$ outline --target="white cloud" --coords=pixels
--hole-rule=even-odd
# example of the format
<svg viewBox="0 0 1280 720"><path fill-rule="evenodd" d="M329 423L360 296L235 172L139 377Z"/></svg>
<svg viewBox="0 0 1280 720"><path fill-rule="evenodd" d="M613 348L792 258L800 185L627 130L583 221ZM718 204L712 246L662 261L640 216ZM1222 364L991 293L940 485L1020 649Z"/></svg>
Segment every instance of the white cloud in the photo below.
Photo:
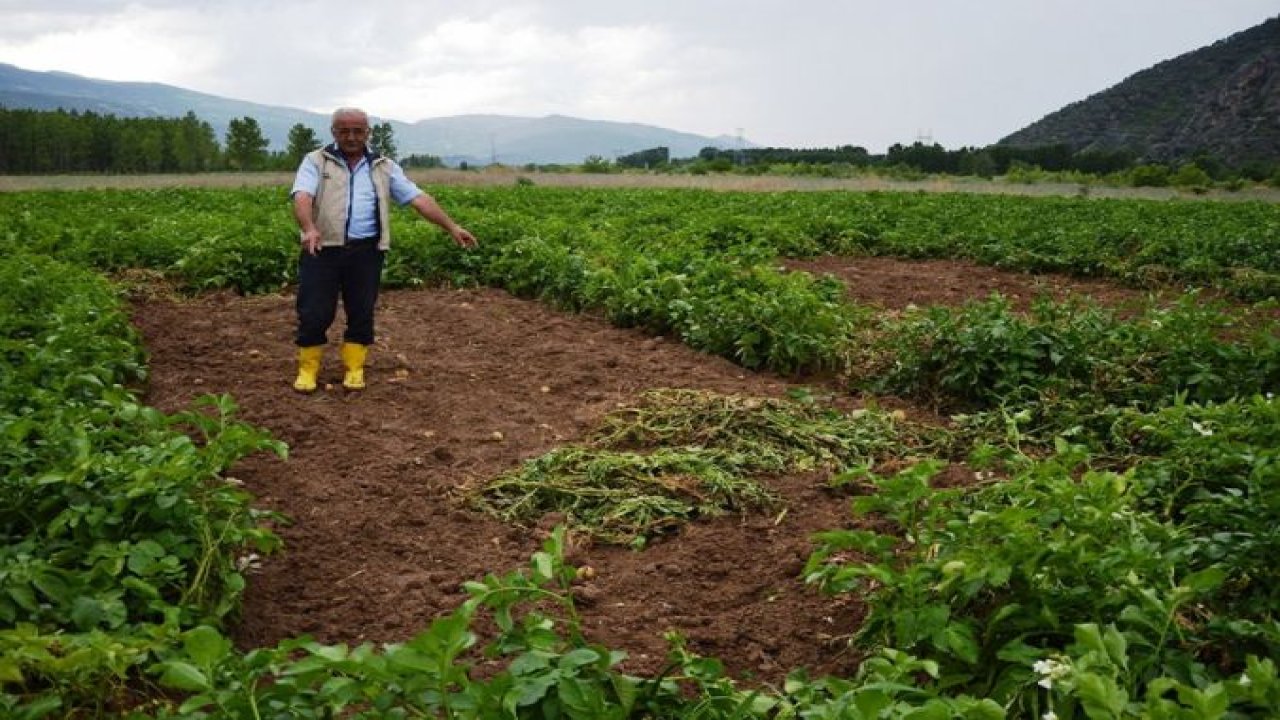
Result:
<svg viewBox="0 0 1280 720"><path fill-rule="evenodd" d="M3 46L0 50L0 59L33 70L57 70L105 80L177 83L214 67L221 54L208 42L200 37L190 12L183 10L149 9L144 12L129 4L110 13L89 13L87 9L69 10L65 8L54 15L32 8L7 17Z"/></svg>
<svg viewBox="0 0 1280 720"><path fill-rule="evenodd" d="M748 139L767 144L797 146L861 144L876 152L925 132L947 147L990 143L1064 105L1115 84L1131 73L1251 27L1278 13L1274 0L985 0L981 4L951 0L790 0L649 0L643 3L602 0L474 0L470 2L351 0L0 0L0 60L38 71L54 69L103 79L154 81L243 100L325 112L339 105L361 105L377 116L406 120L471 113L572 116L646 123L711 135L743 131Z"/></svg>
<svg viewBox="0 0 1280 720"><path fill-rule="evenodd" d="M680 46L669 29L651 24L559 28L535 23L523 12L507 12L485 18L461 17L445 21L413 40L403 62L395 66L367 69L358 74L356 86L365 88L348 99L380 115L408 120L477 112L525 115L566 114L613 120L656 123L679 121L678 111L687 108L689 84L704 86L728 80L731 54L713 49Z"/></svg>

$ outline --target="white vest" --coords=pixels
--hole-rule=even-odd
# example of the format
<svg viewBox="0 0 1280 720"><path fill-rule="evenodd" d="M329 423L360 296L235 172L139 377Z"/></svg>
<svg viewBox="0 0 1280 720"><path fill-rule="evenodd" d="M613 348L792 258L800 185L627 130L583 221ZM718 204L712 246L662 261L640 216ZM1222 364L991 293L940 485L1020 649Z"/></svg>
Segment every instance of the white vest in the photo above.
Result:
<svg viewBox="0 0 1280 720"><path fill-rule="evenodd" d="M309 157L319 169L319 181L313 206L313 218L320 232L322 246L341 246L345 244L351 178L351 172L344 158L334 155L322 148L309 153ZM382 251L389 249L391 240L389 207L391 202L390 185L392 161L385 156L375 155L370 160L380 232L378 246Z"/></svg>

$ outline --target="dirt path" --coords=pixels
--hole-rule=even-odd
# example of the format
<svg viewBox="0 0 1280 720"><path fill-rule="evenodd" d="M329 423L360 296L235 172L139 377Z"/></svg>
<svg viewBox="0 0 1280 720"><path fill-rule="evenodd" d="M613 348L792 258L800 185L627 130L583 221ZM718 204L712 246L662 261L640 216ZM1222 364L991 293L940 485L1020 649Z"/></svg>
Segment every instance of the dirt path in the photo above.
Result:
<svg viewBox="0 0 1280 720"><path fill-rule="evenodd" d="M349 395L337 387L304 397L293 392L292 297L211 295L188 301L153 299L135 304L135 320L152 358L148 403L173 412L203 393L232 393L241 407L241 419L267 429L290 446L289 461L262 456L247 459L234 471L266 508L282 511L295 521L280 530L287 546L251 576L237 642L248 648L307 633L324 642L405 641L464 600L463 581L524 566L545 535L545 528L513 528L462 507L455 492L463 485L497 475L523 461L582 438L610 410L653 388L696 388L749 395L780 396L788 383L589 316L571 316L491 289L405 291L384 293L379 318L379 342L370 356L368 391ZM776 683L797 666L816 674L848 674L858 659L844 641L865 615L859 598L824 598L798 580L814 532L849 525L848 499L823 490L823 477L789 476L769 480L790 508L784 516L731 517L701 521L640 551L602 546L582 548L571 560L598 570L580 600L590 638L630 654L624 668L635 673L656 673L667 656L663 632L677 629L695 652L720 658L738 678ZM856 298L891 308L988 296L992 290L1028 294L1041 287L1098 293L1105 287L1039 280L958 263L832 259L795 265L845 276ZM335 351L330 352L320 381L336 386L341 378Z"/></svg>

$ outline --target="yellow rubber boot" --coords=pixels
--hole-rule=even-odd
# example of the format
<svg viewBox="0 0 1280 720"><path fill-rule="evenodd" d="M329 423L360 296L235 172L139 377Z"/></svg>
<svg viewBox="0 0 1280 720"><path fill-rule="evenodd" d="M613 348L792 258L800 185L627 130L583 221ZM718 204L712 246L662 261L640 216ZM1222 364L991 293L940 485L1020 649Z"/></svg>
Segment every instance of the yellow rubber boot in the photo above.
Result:
<svg viewBox="0 0 1280 720"><path fill-rule="evenodd" d="M320 369L324 346L300 347L298 353L298 374L293 386L295 390L305 393L310 393L315 391L317 387L317 376Z"/></svg>
<svg viewBox="0 0 1280 720"><path fill-rule="evenodd" d="M368 350L368 346L356 343L344 342L341 348L341 358L346 369L342 385L349 390L361 390L365 389L364 368Z"/></svg>

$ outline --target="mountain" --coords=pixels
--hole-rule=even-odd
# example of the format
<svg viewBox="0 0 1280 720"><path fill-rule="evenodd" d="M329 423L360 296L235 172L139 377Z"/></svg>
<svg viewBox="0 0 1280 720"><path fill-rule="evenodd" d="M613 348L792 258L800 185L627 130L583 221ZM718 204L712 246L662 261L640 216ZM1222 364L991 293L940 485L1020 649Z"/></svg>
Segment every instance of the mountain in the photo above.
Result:
<svg viewBox="0 0 1280 720"><path fill-rule="evenodd" d="M667 147L672 157L693 157L706 147L731 148L737 140L728 136L709 137L641 124L590 120L558 115L537 118L495 115L462 115L422 120L412 124L392 122L401 156L423 151L440 156L452 165L464 160L473 164L488 164L494 161L510 165L557 163L578 163L592 155L609 158L657 147ZM428 150L413 150L414 146Z"/></svg>
<svg viewBox="0 0 1280 720"><path fill-rule="evenodd" d="M641 124L591 120L555 115L538 118L496 115L465 115L420 120L412 123L373 116L370 121L391 123L399 155L425 154L441 156L449 165L464 162L482 166L496 161L507 165L579 163L591 155L610 158L656 147L668 147L672 158L695 156L704 147L730 148L737 145L736 139L729 136L710 137ZM298 122L313 129L321 139L328 139L329 114L229 99L157 83L104 81L61 72L36 72L0 62L0 106L16 109L87 111L124 117L182 117L189 111L212 126L221 141L231 120L248 116L258 122L273 151L286 148L289 129Z"/></svg>
<svg viewBox="0 0 1280 720"><path fill-rule="evenodd" d="M1078 151L1128 151L1143 159L1164 162L1184 160L1203 154L1236 168L1251 163L1274 164L1280 161L1280 16L1225 39L1138 72L1113 87L1069 105L1000 140L997 144L1025 148L1065 143Z"/></svg>

